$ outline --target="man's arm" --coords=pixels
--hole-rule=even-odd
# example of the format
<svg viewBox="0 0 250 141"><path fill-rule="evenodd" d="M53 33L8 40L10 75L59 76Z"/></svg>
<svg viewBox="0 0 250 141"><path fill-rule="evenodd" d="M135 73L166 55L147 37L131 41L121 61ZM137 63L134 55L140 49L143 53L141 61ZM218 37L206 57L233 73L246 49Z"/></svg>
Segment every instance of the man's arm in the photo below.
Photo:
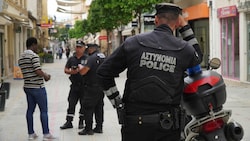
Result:
<svg viewBox="0 0 250 141"><path fill-rule="evenodd" d="M198 58L199 59L198 62L201 63L203 59L203 54L200 48L200 46L196 38L195 37L194 33L187 21L186 21L182 15L180 15L179 18L179 25L180 29L179 31L181 34L184 40L188 42L191 46L192 45L196 52L197 52Z"/></svg>
<svg viewBox="0 0 250 141"><path fill-rule="evenodd" d="M50 75L44 72L40 69L36 69L38 70L35 70L35 73L40 76L44 78L45 81L49 81L51 77Z"/></svg>
<svg viewBox="0 0 250 141"><path fill-rule="evenodd" d="M78 66L79 72L81 75L86 75L87 73L90 69L88 66L84 66L79 64Z"/></svg>
<svg viewBox="0 0 250 141"><path fill-rule="evenodd" d="M123 45L122 45L119 47L98 67L97 71L97 75L100 82L104 90L104 93L108 98L112 104L114 108L117 108L116 101L121 99L121 95L120 95L115 82L115 77L118 77L121 72L125 70L127 66L126 63L126 57Z"/></svg>
<svg viewBox="0 0 250 141"><path fill-rule="evenodd" d="M80 71L79 70L78 68L69 68L65 67L64 70L65 73L70 75L75 74L76 74Z"/></svg>

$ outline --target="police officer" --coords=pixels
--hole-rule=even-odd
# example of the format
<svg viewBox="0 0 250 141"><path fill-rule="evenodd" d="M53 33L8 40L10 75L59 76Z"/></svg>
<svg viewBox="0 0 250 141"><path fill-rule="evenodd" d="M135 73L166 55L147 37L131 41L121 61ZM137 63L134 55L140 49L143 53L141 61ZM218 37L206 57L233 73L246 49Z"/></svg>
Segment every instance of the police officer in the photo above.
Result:
<svg viewBox="0 0 250 141"><path fill-rule="evenodd" d="M103 90L100 85L97 79L96 72L96 71L100 64L104 61L105 57L105 55L104 54L99 52L98 47L100 47L96 44L87 44L87 51L89 55L87 62L84 66L79 65L80 73L81 74L86 76L86 83L85 92L83 100L83 112L85 116L85 125L86 123L85 129L79 132L79 135L93 135L94 131L96 133L103 133L102 126L103 128L103 115L104 113L103 108L104 104L103 100L104 96ZM95 116L96 125L94 129L92 131L93 119L93 113Z"/></svg>
<svg viewBox="0 0 250 141"><path fill-rule="evenodd" d="M113 52L100 66L97 71L97 74L101 81L105 94L109 99L113 105L117 109L119 121L122 125L121 134L122 132L122 141L179 141L181 132L180 127L180 106L181 96L184 84L183 80L185 70L202 62L202 54L198 43L194 35L192 30L181 14L182 14L182 9L177 5L169 3L161 3L156 5L155 23L156 27L152 32L140 34L127 38L124 43ZM119 76L119 73L123 72L127 68L127 78L122 99L116 86L114 78ZM178 27L180 32L184 39L176 38L173 33Z"/></svg>
<svg viewBox="0 0 250 141"><path fill-rule="evenodd" d="M71 82L70 89L68 97L68 106L66 119L66 123L61 126L60 128L63 129L73 128L72 122L75 114L75 108L78 101L80 101L81 109L82 107L82 102L83 94L84 94L82 90L83 87L85 82L85 78L84 77L80 75L78 67L79 64L85 65L87 57L85 53L84 53L86 48L84 42L80 40L79 40L77 41L76 42L76 47L74 55L69 58L65 66L64 72L67 74L71 75L70 76L69 78ZM83 111L82 113L80 108L79 117L79 123L78 128L81 129L85 126L83 124L84 116Z"/></svg>

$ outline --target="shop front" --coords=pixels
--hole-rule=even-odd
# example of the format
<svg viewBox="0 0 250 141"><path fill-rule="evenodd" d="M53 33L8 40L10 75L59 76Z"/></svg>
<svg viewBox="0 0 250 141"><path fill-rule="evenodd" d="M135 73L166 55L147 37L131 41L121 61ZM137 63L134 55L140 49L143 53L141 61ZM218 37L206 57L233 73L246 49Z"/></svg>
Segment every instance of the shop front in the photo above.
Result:
<svg viewBox="0 0 250 141"><path fill-rule="evenodd" d="M222 65L221 67L223 76L232 79L239 80L240 74L240 63L239 38L239 15L237 11L237 7L235 6L227 6L229 7L225 7L219 8L217 10L217 15L220 21L220 27L221 55L221 59Z"/></svg>
<svg viewBox="0 0 250 141"><path fill-rule="evenodd" d="M237 4L237 10L239 14L239 32L240 36L239 40L240 48L240 81L246 82L250 82L250 1L242 0Z"/></svg>
<svg viewBox="0 0 250 141"><path fill-rule="evenodd" d="M209 45L209 10L207 4L208 3L203 2L202 3L191 6L184 9L183 10L184 13L183 14L186 18L191 26L199 43L204 56L201 65L203 67L207 67L209 59L210 50ZM198 11L200 12L197 12Z"/></svg>

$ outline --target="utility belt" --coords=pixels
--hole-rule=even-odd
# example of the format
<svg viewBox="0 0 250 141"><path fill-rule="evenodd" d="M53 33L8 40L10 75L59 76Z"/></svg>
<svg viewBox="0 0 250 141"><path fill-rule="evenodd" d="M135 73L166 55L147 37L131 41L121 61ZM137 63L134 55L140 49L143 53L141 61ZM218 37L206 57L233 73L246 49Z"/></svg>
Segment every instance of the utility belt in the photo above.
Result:
<svg viewBox="0 0 250 141"><path fill-rule="evenodd" d="M160 126L164 129L170 130L169 129L175 130L180 128L180 116L181 110L177 108L176 108L163 112L161 112L157 114L145 115L126 115L125 118L125 125L128 124L135 124L139 125L148 124L160 124Z"/></svg>

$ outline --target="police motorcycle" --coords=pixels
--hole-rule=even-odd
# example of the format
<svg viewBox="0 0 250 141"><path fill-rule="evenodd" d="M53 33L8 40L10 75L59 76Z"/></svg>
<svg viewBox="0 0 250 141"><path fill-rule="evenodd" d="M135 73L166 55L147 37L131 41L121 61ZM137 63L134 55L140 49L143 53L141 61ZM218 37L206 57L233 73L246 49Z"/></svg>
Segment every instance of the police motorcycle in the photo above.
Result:
<svg viewBox="0 0 250 141"><path fill-rule="evenodd" d="M244 132L242 126L231 118L232 112L231 110L223 109L223 105L226 101L226 87L222 76L212 69L218 69L221 63L218 58L214 58L210 60L208 70L201 70L199 65L194 67L187 70L188 74L184 79L185 84L183 96L183 107L191 118L189 122L185 125L184 130L184 141L239 141L243 138Z"/></svg>

